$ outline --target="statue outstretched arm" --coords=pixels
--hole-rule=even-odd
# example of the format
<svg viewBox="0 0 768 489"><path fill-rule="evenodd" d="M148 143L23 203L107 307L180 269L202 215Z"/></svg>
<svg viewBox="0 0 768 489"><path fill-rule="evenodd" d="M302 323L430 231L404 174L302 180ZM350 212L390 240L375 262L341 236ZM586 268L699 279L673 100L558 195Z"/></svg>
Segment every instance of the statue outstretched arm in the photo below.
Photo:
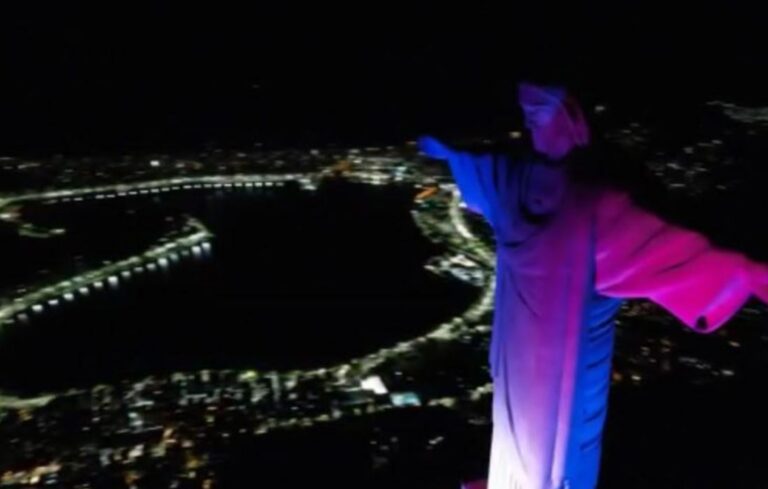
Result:
<svg viewBox="0 0 768 489"><path fill-rule="evenodd" d="M636 206L626 194L609 190L603 196L596 212L595 238L596 290L603 295L622 298L646 298L658 303L688 326L702 332L709 332L718 328L737 312L752 295L768 302L768 267L749 259L741 253L718 248L700 234L666 222L651 213Z"/></svg>
<svg viewBox="0 0 768 489"><path fill-rule="evenodd" d="M434 159L448 160L454 151L440 140L431 136L421 136L418 141L420 150L427 156Z"/></svg>
<svg viewBox="0 0 768 489"><path fill-rule="evenodd" d="M437 139L430 136L419 137L419 146L422 152L429 157L447 161L464 202L470 210L483 216L494 227L501 217L504 206L500 205L506 188L508 188L512 174L506 159L502 156L490 154L479 154L455 150Z"/></svg>
<svg viewBox="0 0 768 489"><path fill-rule="evenodd" d="M753 288L753 294L766 303L768 303L768 265L760 263L754 263L751 269Z"/></svg>

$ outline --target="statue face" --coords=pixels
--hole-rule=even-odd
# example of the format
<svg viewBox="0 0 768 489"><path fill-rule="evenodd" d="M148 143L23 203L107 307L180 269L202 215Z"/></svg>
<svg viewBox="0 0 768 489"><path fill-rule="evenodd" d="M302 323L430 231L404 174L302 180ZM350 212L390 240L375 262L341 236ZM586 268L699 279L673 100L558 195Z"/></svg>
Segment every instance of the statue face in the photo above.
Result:
<svg viewBox="0 0 768 489"><path fill-rule="evenodd" d="M566 95L563 91L556 89L550 89L521 82L519 91L520 103L524 113L526 127L531 133L533 144L536 151L554 159L560 159L570 152L575 145L567 112L561 100Z"/></svg>
<svg viewBox="0 0 768 489"><path fill-rule="evenodd" d="M569 153L575 145L572 138L565 110L561 107L555 114L543 121L534 119L529 127L531 133L534 149L538 152L544 154L553 159L560 159Z"/></svg>

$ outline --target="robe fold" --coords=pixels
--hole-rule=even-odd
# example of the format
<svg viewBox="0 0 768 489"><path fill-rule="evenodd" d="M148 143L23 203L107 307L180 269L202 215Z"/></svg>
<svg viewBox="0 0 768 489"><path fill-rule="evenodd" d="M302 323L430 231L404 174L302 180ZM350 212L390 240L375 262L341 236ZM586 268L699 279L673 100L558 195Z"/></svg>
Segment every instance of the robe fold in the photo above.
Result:
<svg viewBox="0 0 768 489"><path fill-rule="evenodd" d="M630 198L620 191L575 181L568 174L568 164L559 164L535 157L514 162L507 155L477 154L448 150L444 153L467 208L482 215L493 229L497 245L496 298L489 358L493 377L493 431L488 489L594 489L597 485L603 428L606 416L614 338L614 318L624 298L645 298L656 302L693 329L710 333L734 314L752 293L749 260L737 253L717 249L706 239L696 233L668 223L633 204Z"/></svg>

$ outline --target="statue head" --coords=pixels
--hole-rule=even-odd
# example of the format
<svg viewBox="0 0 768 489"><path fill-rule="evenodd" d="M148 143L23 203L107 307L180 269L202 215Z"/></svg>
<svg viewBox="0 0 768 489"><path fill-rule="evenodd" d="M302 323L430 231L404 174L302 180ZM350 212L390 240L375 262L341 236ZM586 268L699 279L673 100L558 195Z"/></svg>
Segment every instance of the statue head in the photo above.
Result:
<svg viewBox="0 0 768 489"><path fill-rule="evenodd" d="M552 86L544 86L526 82L520 82L518 91L519 102L523 111L526 127L530 130L534 148L538 152L543 154L554 160L561 159L576 147L584 146L589 143L589 130L578 102L563 88Z"/></svg>

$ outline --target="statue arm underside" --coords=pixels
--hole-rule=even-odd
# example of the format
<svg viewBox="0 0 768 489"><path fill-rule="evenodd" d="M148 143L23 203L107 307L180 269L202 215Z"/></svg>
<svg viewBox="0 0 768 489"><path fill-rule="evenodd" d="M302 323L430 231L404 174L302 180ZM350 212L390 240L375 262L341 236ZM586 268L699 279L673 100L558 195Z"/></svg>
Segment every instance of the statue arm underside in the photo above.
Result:
<svg viewBox="0 0 768 489"><path fill-rule="evenodd" d="M505 157L492 154L480 154L454 150L443 143L434 138L426 136L420 139L420 148L427 156L447 161L462 198L468 209L483 216L491 225L495 227L499 211L498 203L500 194L513 176L512 171Z"/></svg>
<svg viewBox="0 0 768 489"><path fill-rule="evenodd" d="M627 195L621 192L609 191L601 199L596 212L596 290L603 295L620 298L646 298L658 303L688 326L703 332L709 332L719 327L741 308L752 294L768 301L768 267L752 261L742 254L718 248L700 234L668 223L635 205Z"/></svg>

